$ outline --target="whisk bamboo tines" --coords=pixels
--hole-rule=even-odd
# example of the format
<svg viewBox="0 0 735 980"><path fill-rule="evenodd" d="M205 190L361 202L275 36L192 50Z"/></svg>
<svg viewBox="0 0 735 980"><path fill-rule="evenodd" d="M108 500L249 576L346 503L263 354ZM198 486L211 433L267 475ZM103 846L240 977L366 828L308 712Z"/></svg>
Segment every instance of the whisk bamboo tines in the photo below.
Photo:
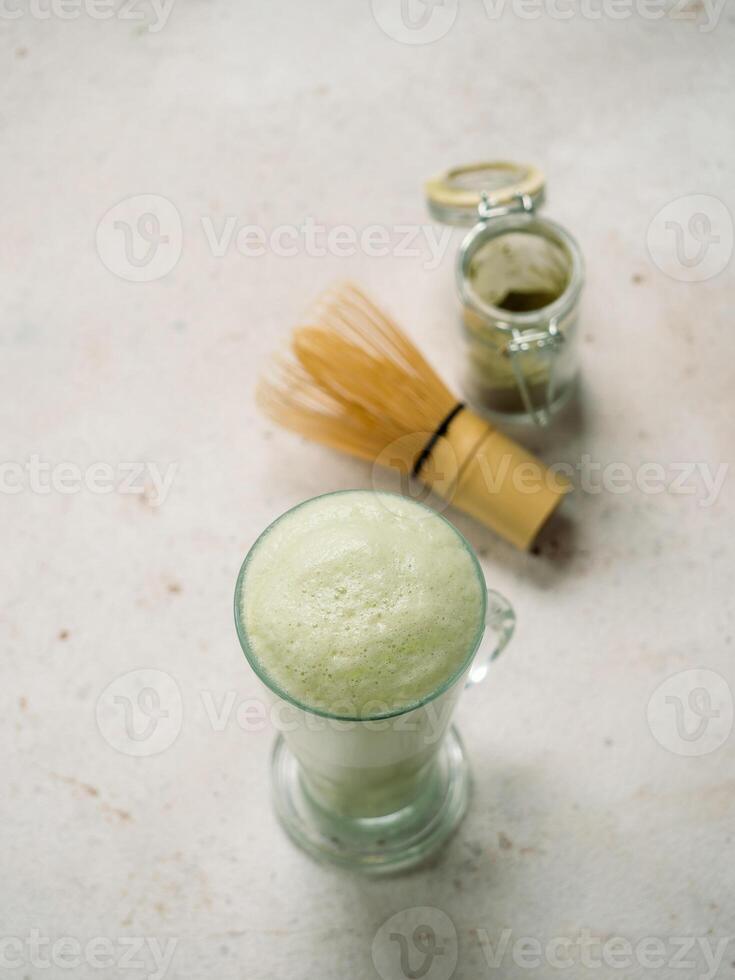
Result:
<svg viewBox="0 0 735 980"><path fill-rule="evenodd" d="M459 402L409 338L353 284L339 284L320 297L307 321L293 331L288 353L274 360L272 371L259 383L258 400L265 412L281 425L340 451L413 474L454 505L476 517L522 549L529 546L568 488L541 463Z"/></svg>

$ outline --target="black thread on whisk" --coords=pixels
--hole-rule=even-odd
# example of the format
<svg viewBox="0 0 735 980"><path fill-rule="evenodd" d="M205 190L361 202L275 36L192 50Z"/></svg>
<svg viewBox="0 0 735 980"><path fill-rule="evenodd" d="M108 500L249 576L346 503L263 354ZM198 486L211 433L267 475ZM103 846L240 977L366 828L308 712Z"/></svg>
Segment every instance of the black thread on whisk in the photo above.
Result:
<svg viewBox="0 0 735 980"><path fill-rule="evenodd" d="M454 419L465 407L465 403L459 401L447 415L440 424L429 439L424 447L417 457L412 470L412 475L414 478L418 476L424 464L429 457L437 441L447 433L449 426Z"/></svg>

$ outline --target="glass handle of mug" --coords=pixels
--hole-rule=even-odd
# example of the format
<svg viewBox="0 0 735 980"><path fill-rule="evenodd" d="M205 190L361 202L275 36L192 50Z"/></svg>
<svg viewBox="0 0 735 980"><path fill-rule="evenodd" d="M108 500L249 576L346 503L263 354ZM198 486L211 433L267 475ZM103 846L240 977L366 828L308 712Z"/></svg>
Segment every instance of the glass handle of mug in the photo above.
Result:
<svg viewBox="0 0 735 980"><path fill-rule="evenodd" d="M550 419L550 409L556 393L555 363L559 350L564 342L564 335L559 331L556 319L552 319L546 330L530 333L523 333L514 329L513 338L504 349L504 353L509 359L524 407L527 413L539 427L547 426ZM548 377L542 405L538 406L534 405L528 386L522 363L524 354L534 351L548 354Z"/></svg>
<svg viewBox="0 0 735 980"><path fill-rule="evenodd" d="M467 687L473 686L483 681L488 671L489 664L504 650L513 635L516 622L515 614L509 602L499 593L493 590L487 590L486 633L482 643L468 674L466 683ZM488 633L495 643L488 649Z"/></svg>

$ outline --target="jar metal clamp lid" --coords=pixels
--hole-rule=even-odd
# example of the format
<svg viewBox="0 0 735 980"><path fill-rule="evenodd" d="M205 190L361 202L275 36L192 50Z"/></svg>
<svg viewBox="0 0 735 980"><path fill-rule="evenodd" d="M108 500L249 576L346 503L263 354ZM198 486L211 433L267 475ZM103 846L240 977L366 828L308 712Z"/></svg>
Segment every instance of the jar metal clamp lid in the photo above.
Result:
<svg viewBox="0 0 735 980"><path fill-rule="evenodd" d="M531 211L543 203L545 190L544 175L537 167L503 161L471 164L453 168L426 182L425 189L430 212L441 223L455 225L473 225L482 220L519 211Z"/></svg>
<svg viewBox="0 0 735 980"><path fill-rule="evenodd" d="M501 392L501 404L509 403L508 393L502 394L502 385L512 385L519 405L511 410L487 404L490 413L523 415L539 425L544 425L571 385L572 350L561 352L570 345L571 321L584 280L582 256L576 241L564 228L536 213L545 200L545 175L535 166L503 161L478 163L453 168L426 182L425 189L430 214L444 224L471 227L460 247L456 265L457 288L465 311L465 323L476 346L485 345L474 361L484 361L495 385L494 398ZM506 369L488 362L490 351L505 359ZM529 252L510 245L521 234ZM505 301L498 281L502 278L512 302Z"/></svg>

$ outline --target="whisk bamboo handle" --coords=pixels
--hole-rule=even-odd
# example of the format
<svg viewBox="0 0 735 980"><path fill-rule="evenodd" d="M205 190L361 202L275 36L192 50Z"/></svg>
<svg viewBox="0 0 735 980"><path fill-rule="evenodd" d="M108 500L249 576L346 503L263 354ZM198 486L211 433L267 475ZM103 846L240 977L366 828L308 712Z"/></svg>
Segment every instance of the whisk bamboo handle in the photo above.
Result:
<svg viewBox="0 0 735 980"><path fill-rule="evenodd" d="M436 441L429 456L418 472L419 479L453 505L471 515L519 548L528 549L569 488L568 483L516 443L506 437L465 407L453 418L444 435Z"/></svg>

